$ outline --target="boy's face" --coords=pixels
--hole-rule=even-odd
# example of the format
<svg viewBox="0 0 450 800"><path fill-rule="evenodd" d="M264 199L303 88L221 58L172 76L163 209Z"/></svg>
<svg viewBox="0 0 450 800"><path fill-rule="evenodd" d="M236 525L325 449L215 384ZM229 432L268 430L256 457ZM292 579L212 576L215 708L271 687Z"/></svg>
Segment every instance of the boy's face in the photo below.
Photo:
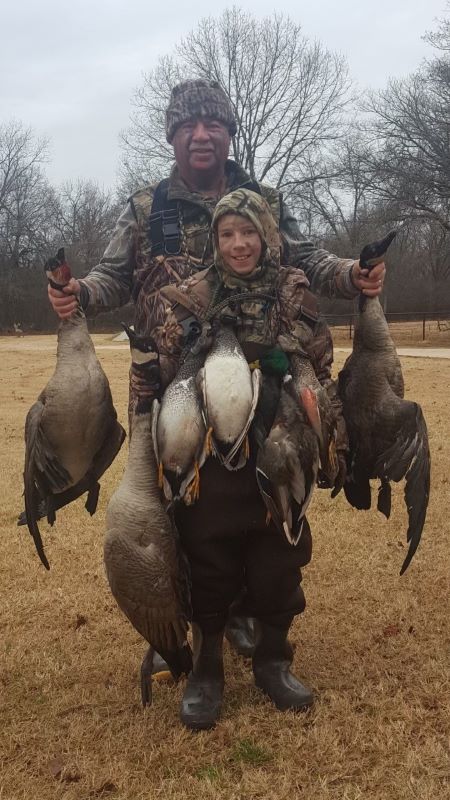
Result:
<svg viewBox="0 0 450 800"><path fill-rule="evenodd" d="M262 249L262 243L258 232L252 222L244 217L236 214L227 214L219 219L217 233L219 250L223 260L230 271L238 275L247 275L254 271L260 260Z"/></svg>

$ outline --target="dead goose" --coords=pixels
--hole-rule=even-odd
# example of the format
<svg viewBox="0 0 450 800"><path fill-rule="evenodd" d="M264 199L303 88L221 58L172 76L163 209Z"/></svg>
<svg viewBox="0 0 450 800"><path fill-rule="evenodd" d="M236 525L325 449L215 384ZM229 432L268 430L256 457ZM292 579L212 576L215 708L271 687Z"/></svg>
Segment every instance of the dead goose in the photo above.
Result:
<svg viewBox="0 0 450 800"><path fill-rule="evenodd" d="M405 572L419 544L426 516L430 485L430 457L426 424L420 406L416 403L403 399L404 389L400 362L379 300L361 295L359 305L360 312L355 331L352 353L339 374L339 390L348 431L350 448L347 479L344 485L345 494L350 504L358 509L369 509L371 505L370 478L377 478L381 481L378 497L378 508L388 519L391 509L391 494L390 481L399 481L405 477L405 498L409 521L407 536L409 548L400 573ZM364 248L360 258L360 266L370 268L381 262L385 253L396 233L392 232L382 240Z"/></svg>
<svg viewBox="0 0 450 800"><path fill-rule="evenodd" d="M319 451L317 435L312 429L304 404L311 408L318 403L312 390L307 387L302 388L299 396L294 389L291 376L287 376L282 387L274 422L267 438L260 443L256 463L256 477L261 494L271 518L278 529L292 545L298 544L301 536L306 512L312 497L317 478L319 462Z"/></svg>
<svg viewBox="0 0 450 800"><path fill-rule="evenodd" d="M71 318L61 321L58 331L57 358L55 372L27 415L25 429L25 456L24 479L25 512L24 519L33 538L40 559L48 570L49 564L45 555L37 520L46 515L50 525L55 521L55 511L88 492L86 507L91 515L96 511L99 489L99 480L115 458L125 438L125 433L117 419L107 378L98 360L88 330L84 313L79 308ZM47 262L47 278L54 288L60 288L68 283L72 275L61 247L56 257Z"/></svg>
<svg viewBox="0 0 450 800"><path fill-rule="evenodd" d="M198 372L198 381L202 393L205 418L209 432L212 451L227 469L237 469L245 465L248 455L244 446L255 411L258 400L261 382L261 372L257 368L251 371L238 340L230 327L221 326L217 331L211 348L205 360L204 367Z"/></svg>
<svg viewBox="0 0 450 800"><path fill-rule="evenodd" d="M123 477L108 506L106 518L107 531L104 548L104 560L111 591L121 609L138 632L149 642L150 647L141 667L141 692L144 705L151 702L151 681L153 648L164 658L176 680L183 673L189 673L192 667L191 652L186 640L190 610L188 570L179 545L176 531L161 502L158 481L158 469L152 441L152 397L139 398L133 414L128 462ZM143 352L147 352L151 384L155 385L155 350L150 339L140 346L136 340L143 337L133 337L132 352L138 350L142 376L145 377Z"/></svg>
<svg viewBox="0 0 450 800"><path fill-rule="evenodd" d="M205 354L189 352L175 377L165 390L161 403L155 399L153 406L153 439L156 457L160 471L160 478L167 501L182 499L188 506L197 499L200 487L200 470L206 458L206 430L202 412L202 405L196 381L197 373L204 363Z"/></svg>

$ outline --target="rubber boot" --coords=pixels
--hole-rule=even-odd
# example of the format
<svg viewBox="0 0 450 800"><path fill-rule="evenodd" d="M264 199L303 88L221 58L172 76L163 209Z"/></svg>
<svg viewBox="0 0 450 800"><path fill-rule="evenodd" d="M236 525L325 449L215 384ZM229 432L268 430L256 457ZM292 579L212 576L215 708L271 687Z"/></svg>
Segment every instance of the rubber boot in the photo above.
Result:
<svg viewBox="0 0 450 800"><path fill-rule="evenodd" d="M192 627L194 659L193 669L188 678L181 705L180 716L182 722L189 729L199 731L213 728L218 720L220 715L224 685L223 654L223 628L218 632L211 633L206 631L197 623L193 622Z"/></svg>
<svg viewBox="0 0 450 800"><path fill-rule="evenodd" d="M253 669L256 686L261 689L272 701L280 711L292 710L299 711L307 710L313 703L314 698L311 690L302 684L290 671L293 655L292 647L287 640L288 629L278 628L259 621L259 633L253 657Z"/></svg>
<svg viewBox="0 0 450 800"><path fill-rule="evenodd" d="M228 641L237 654L246 658L252 658L255 647L255 622L254 618L235 615L229 617L225 630L225 636Z"/></svg>

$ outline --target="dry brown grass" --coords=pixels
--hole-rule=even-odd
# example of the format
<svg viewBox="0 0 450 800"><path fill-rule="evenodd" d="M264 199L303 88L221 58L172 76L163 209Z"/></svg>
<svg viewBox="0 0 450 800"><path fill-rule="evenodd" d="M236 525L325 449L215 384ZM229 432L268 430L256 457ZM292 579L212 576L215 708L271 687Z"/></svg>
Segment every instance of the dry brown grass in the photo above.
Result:
<svg viewBox="0 0 450 800"><path fill-rule="evenodd" d="M145 712L139 707L138 670L145 646L115 606L104 577L102 551L105 505L123 469L126 447L103 481L99 512L91 520L80 501L60 513L53 530L42 524L44 541L52 569L48 574L39 562L27 531L14 525L21 506L22 432L26 412L53 369L53 338L28 337L24 340L0 339L2 455L0 474L2 561L1 669L0 796L3 800L86 800L99 797L115 800L188 800L303 797L307 800L446 800L450 797L449 565L448 537L450 510L448 466L450 458L450 416L448 410L449 361L403 359L408 396L421 401L429 426L433 459L432 496L424 538L410 568L400 580L398 573L405 553L405 512L400 488L395 492L394 515L388 523L375 511L363 514L350 509L341 495L332 503L327 493L317 492L311 517L315 546L313 561L305 571L306 613L297 620L292 637L296 645L295 669L318 693L314 709L306 715L280 714L252 686L249 665L238 660L226 649L227 681L223 720L213 732L193 735L182 729L177 716L182 687L155 686L153 707ZM103 349L98 352L108 374L121 420L126 421L128 351L125 345L120 350ZM108 345L110 336L97 336L97 343Z"/></svg>

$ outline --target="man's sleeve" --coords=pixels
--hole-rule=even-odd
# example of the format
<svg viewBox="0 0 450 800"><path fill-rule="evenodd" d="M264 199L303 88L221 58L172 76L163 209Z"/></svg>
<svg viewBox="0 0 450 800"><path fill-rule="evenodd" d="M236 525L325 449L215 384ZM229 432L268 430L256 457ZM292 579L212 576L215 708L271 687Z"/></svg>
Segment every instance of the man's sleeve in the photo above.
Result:
<svg viewBox="0 0 450 800"><path fill-rule="evenodd" d="M117 222L109 243L99 264L92 269L86 277L80 280L81 288L81 304L89 315L111 310L127 303L130 298L135 264L135 258L137 231L137 221L135 211L130 200Z"/></svg>
<svg viewBox="0 0 450 800"><path fill-rule="evenodd" d="M310 290L314 293L325 297L334 298L351 299L360 293L353 284L350 275L354 259L343 259L322 249L316 248L313 243L305 239L300 232L298 223L286 204L281 199L280 229L283 251L282 259L283 263L302 268L310 283Z"/></svg>

